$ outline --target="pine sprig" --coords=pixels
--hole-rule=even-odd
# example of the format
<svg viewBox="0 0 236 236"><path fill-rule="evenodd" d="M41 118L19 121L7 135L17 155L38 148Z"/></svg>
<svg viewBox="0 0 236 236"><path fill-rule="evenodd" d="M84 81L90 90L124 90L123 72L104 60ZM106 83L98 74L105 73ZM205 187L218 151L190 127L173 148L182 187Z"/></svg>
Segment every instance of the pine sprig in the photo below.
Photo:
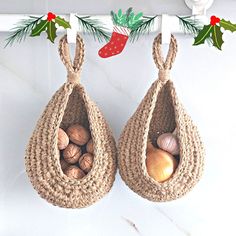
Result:
<svg viewBox="0 0 236 236"><path fill-rule="evenodd" d="M139 39L140 36L147 33L147 34L150 33L151 30L153 26L155 19L158 15L152 17L144 16L143 17L142 22L134 29L130 32L130 37L129 37L131 42L133 42Z"/></svg>
<svg viewBox="0 0 236 236"><path fill-rule="evenodd" d="M192 19L192 16L187 16L181 17L177 15L176 16L179 20L180 25L184 33L193 34L194 36L198 35L201 30L202 30L204 25L198 20L196 19ZM212 44L212 40L211 38L207 38L206 40L209 45Z"/></svg>
<svg viewBox="0 0 236 236"><path fill-rule="evenodd" d="M44 16L44 15L40 17L30 16L29 15L29 19L24 19L18 22L16 26L15 27L11 29L11 32L6 40L5 48L6 47L9 45L12 46L14 42L16 42L20 43L20 42L25 40L28 35L30 35L31 31Z"/></svg>
<svg viewBox="0 0 236 236"><path fill-rule="evenodd" d="M184 33L188 33L196 35L197 34L198 34L203 27L198 20L190 18L192 17L190 16L181 17L177 15L176 17L180 20L179 21L180 25L184 32Z"/></svg>
<svg viewBox="0 0 236 236"><path fill-rule="evenodd" d="M100 43L101 42L105 40L105 41L109 41L110 37L110 35L105 27L101 26L102 24L96 19L91 19L90 16L87 16L81 17L77 15L76 16L78 20L79 25L83 28L84 33L87 33L92 34L95 40L97 39Z"/></svg>

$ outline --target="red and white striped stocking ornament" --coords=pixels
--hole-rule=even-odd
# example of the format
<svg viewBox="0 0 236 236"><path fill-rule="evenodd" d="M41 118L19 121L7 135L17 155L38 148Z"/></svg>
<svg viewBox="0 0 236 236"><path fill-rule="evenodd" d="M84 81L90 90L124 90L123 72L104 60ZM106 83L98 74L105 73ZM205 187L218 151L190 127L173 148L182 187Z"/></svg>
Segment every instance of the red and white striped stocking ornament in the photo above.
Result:
<svg viewBox="0 0 236 236"><path fill-rule="evenodd" d="M113 32L109 42L99 50L98 55L103 58L107 58L121 53L123 50L128 40L130 32L130 30L129 28L115 25L113 29Z"/></svg>

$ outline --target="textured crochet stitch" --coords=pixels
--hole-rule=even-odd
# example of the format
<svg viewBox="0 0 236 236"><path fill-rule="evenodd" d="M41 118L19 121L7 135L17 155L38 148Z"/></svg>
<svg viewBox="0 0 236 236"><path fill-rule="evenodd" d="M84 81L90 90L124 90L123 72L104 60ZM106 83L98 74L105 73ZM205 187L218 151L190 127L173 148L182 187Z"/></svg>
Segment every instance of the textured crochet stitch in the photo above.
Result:
<svg viewBox="0 0 236 236"><path fill-rule="evenodd" d="M170 79L170 70L174 61L177 51L177 42L173 35L171 37L170 47L165 62L164 62L161 50L161 33L155 39L153 45L153 54L154 60L159 70L159 78L153 83L135 112L127 123L119 139L118 152L118 166L120 174L125 183L135 192L144 198L153 201L168 201L176 199L184 195L191 190L193 186L197 183L202 175L204 163L204 148L196 127L180 102L177 96L173 83ZM172 177L168 180L162 183L158 183L148 175L145 162L146 158L147 139L151 139L152 143L156 143L157 137L163 133L172 132L175 130L179 140L180 148L180 162Z"/></svg>
<svg viewBox="0 0 236 236"><path fill-rule="evenodd" d="M33 186L40 196L54 205L66 208L81 208L86 207L96 202L109 192L114 182L116 170L116 158L117 152L115 142L109 127L104 117L94 102L89 97L84 88L79 81L81 68L84 58L84 42L78 34L77 39L74 63L71 62L66 35L61 38L59 45L59 53L62 61L66 67L68 74L67 82L63 84L50 100L37 124L27 147L25 159L26 170L29 178ZM59 127L67 129L71 124L79 123L91 131L91 135L94 143L94 162L91 171L83 178L79 180L71 179L63 173L60 164L60 154L57 145L58 131Z"/></svg>

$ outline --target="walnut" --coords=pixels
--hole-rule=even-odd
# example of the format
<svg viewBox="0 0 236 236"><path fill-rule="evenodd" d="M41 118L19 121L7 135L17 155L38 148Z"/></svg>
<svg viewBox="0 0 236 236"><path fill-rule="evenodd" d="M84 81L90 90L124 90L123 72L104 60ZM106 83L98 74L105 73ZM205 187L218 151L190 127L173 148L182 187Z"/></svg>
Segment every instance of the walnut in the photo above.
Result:
<svg viewBox="0 0 236 236"><path fill-rule="evenodd" d="M58 149L61 150L65 149L69 143L69 138L68 136L63 129L59 128L58 133L58 139L57 146L58 144Z"/></svg>
<svg viewBox="0 0 236 236"><path fill-rule="evenodd" d="M94 148L93 141L94 140L90 139L86 146L86 149L88 153L94 154Z"/></svg>
<svg viewBox="0 0 236 236"><path fill-rule="evenodd" d="M79 165L82 170L87 173L91 170L93 163L93 155L89 153L86 153L82 155L79 160Z"/></svg>
<svg viewBox="0 0 236 236"><path fill-rule="evenodd" d="M66 176L67 175L69 178L76 179L82 179L85 175L85 174L81 169L74 165L70 165L72 166L67 167L64 172Z"/></svg>
<svg viewBox="0 0 236 236"><path fill-rule="evenodd" d="M67 135L68 135L70 140L74 143L81 146L86 144L89 140L90 138L90 134L88 130L82 126L78 124L75 124L71 126L67 129Z"/></svg>
<svg viewBox="0 0 236 236"><path fill-rule="evenodd" d="M71 164L76 164L74 163L78 162L80 155L81 157L82 152L80 147L76 145L71 143L71 144L68 145L63 151L63 156L65 161Z"/></svg>
<svg viewBox="0 0 236 236"><path fill-rule="evenodd" d="M61 168L63 172L66 168L70 166L69 162L68 164L64 159L61 159L60 162Z"/></svg>

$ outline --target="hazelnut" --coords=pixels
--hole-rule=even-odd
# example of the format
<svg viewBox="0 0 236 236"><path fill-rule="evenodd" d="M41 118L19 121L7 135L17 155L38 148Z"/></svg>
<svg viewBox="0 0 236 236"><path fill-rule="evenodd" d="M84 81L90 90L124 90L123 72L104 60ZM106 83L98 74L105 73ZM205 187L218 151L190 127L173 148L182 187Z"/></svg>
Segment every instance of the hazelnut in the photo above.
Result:
<svg viewBox="0 0 236 236"><path fill-rule="evenodd" d="M76 179L82 179L85 175L85 174L81 169L74 165L70 165L72 166L67 167L64 172L66 176L67 175L69 178Z"/></svg>
<svg viewBox="0 0 236 236"><path fill-rule="evenodd" d="M74 143L81 146L86 144L89 141L90 137L89 131L82 126L78 124L77 124L70 126L67 130L67 135L68 135L70 140Z"/></svg>
<svg viewBox="0 0 236 236"><path fill-rule="evenodd" d="M69 162L68 164L64 159L61 159L60 162L61 168L63 172L66 168L70 166Z"/></svg>
<svg viewBox="0 0 236 236"><path fill-rule="evenodd" d="M76 145L71 143L72 144L70 144L63 150L63 154L64 160L68 163L73 164L77 162L78 162L80 155L81 157L82 152L80 147Z"/></svg>
<svg viewBox="0 0 236 236"><path fill-rule="evenodd" d="M93 140L91 139L90 139L86 146L86 149L88 153L94 154Z"/></svg>
<svg viewBox="0 0 236 236"><path fill-rule="evenodd" d="M57 146L58 144L58 149L61 150L65 149L69 143L69 138L68 136L63 129L59 128L58 133L58 141Z"/></svg>
<svg viewBox="0 0 236 236"><path fill-rule="evenodd" d="M82 170L87 173L91 170L93 163L93 155L89 153L86 153L82 155L79 159L79 165Z"/></svg>

